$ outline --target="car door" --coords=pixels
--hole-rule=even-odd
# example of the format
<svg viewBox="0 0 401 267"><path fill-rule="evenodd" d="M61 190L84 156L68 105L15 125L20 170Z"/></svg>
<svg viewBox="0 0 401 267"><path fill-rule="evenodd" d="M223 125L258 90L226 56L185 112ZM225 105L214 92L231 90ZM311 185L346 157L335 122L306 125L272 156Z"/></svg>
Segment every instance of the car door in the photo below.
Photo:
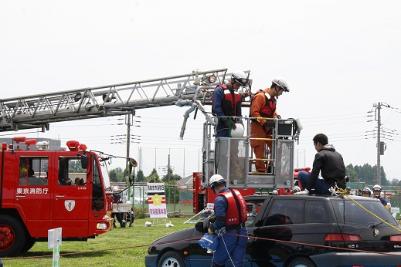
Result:
<svg viewBox="0 0 401 267"><path fill-rule="evenodd" d="M47 229L51 228L50 204L49 204L52 197L52 193L49 189L48 177L49 161L48 156L39 155L34 152L29 152L25 153L22 153L16 158L19 166L17 173L15 171L17 184L16 191L16 203L21 209L25 220L32 236L39 237L47 236Z"/></svg>
<svg viewBox="0 0 401 267"><path fill-rule="evenodd" d="M87 177L88 173L87 168L82 168L79 155L74 155L69 153L55 157L55 164L57 167L53 174L55 179L53 179L54 187L53 210L53 227L63 227L63 238L83 237L87 235L88 231L88 220L91 202L90 201L90 189L87 183Z"/></svg>
<svg viewBox="0 0 401 267"><path fill-rule="evenodd" d="M302 234L302 228L304 221L304 211L305 201L302 199L274 198L260 221L256 222L255 227L250 234L254 237L252 242L248 248L248 253L252 260L254 266L272 266L281 265L291 253L293 253L295 249L293 245L291 244L279 241L293 241L294 239L298 239L297 235Z"/></svg>
<svg viewBox="0 0 401 267"><path fill-rule="evenodd" d="M324 245L326 235L330 233L336 233L340 231L340 230L336 221L334 213L329 202L327 198L313 198L309 200L306 200L305 207L305 223L303 226L303 231L304 235L299 236L299 241L310 244L315 245ZM315 246L305 246L300 252L305 255L309 255L319 253L321 253L321 250Z"/></svg>

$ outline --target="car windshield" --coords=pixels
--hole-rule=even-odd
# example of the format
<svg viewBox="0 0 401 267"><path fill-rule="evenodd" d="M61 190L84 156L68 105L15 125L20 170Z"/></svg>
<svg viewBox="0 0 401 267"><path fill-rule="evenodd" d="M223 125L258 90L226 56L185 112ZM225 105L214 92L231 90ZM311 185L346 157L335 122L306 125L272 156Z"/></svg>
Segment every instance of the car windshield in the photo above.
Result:
<svg viewBox="0 0 401 267"><path fill-rule="evenodd" d="M103 178L104 186L105 189L110 188L110 181L108 169L107 164L107 160L102 160L104 161L100 161L100 167L102 174Z"/></svg>
<svg viewBox="0 0 401 267"><path fill-rule="evenodd" d="M364 200L359 199L354 201L350 200L342 199L332 200L333 205L340 217L339 219L343 221L346 224L372 225L379 224L384 222L371 214L374 214L384 220L393 225L397 225L396 221L391 215L383 206L379 201L373 200L368 199ZM357 204L361 204L365 209L364 209ZM371 213L367 212L370 211Z"/></svg>

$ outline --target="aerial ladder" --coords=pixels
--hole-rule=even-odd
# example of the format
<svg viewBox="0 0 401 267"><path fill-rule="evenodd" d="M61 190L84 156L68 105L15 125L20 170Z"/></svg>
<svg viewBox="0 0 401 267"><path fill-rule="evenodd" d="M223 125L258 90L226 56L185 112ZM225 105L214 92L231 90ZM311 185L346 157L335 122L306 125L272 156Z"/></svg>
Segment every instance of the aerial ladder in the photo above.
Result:
<svg viewBox="0 0 401 267"><path fill-rule="evenodd" d="M177 101L194 100L200 101L204 104L211 104L212 92L216 85L223 82L227 74L227 69L218 69L207 71L194 71L188 74L168 77L94 87L19 97L0 99L0 131L15 131L23 129L40 128L44 130L49 129L49 123L93 118L134 114L136 110L141 109L155 107L176 105Z"/></svg>
<svg viewBox="0 0 401 267"><path fill-rule="evenodd" d="M15 131L23 129L42 128L42 131L48 130L50 123L130 114L134 115L136 110L148 108L177 105L189 107L184 116L180 137L184 135L186 122L191 112L201 112L205 117L202 152L203 158L203 168L201 176L196 182L200 190L206 186L209 177L215 173L219 173L228 178L229 186L243 188L249 187L268 188L290 188L293 184L293 160L294 142L298 140L299 132L295 119L272 119L272 151L262 159L253 159L250 147L250 117L244 117L245 134L243 137L229 138L214 138L214 130L217 120L204 106L212 104L212 98L213 92L217 85L226 81L231 75L226 68L206 71L194 71L188 74L175 76L95 87L3 99L0 99L0 131ZM250 106L251 98L251 83L245 87L240 87L239 92L243 98L242 107ZM265 173L258 173L252 170L255 160L262 160L269 164L269 171ZM237 156L233 159L233 148Z"/></svg>

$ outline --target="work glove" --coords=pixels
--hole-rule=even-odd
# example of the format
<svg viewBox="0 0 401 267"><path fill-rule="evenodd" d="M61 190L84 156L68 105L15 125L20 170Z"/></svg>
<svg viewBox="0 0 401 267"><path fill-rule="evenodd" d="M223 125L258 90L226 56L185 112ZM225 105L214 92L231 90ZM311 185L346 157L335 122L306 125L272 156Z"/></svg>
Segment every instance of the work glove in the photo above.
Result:
<svg viewBox="0 0 401 267"><path fill-rule="evenodd" d="M294 195L308 195L309 194L309 190L307 189L305 189L302 191L294 193Z"/></svg>
<svg viewBox="0 0 401 267"><path fill-rule="evenodd" d="M216 217L214 213L213 215L210 216L209 215L208 220L210 223L214 223L216 221Z"/></svg>
<svg viewBox="0 0 401 267"><path fill-rule="evenodd" d="M213 224L211 223L209 223L208 232L210 234L215 234L215 228Z"/></svg>
<svg viewBox="0 0 401 267"><path fill-rule="evenodd" d="M263 124L263 128L266 134L271 135L272 133L272 131L275 125L274 121L269 120L267 121Z"/></svg>
<svg viewBox="0 0 401 267"><path fill-rule="evenodd" d="M234 129L236 128L234 120L231 118L227 118L225 119L226 121L226 125L227 129L232 130L230 129Z"/></svg>

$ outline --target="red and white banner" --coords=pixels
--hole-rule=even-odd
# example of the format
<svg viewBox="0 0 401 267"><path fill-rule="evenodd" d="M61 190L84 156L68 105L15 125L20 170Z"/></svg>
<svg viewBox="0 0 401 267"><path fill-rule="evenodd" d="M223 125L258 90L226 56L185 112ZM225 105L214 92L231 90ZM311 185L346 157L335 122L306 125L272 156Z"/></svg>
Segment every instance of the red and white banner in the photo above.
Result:
<svg viewBox="0 0 401 267"><path fill-rule="evenodd" d="M149 212L150 218L167 218L166 196L165 195L165 187L164 183L148 183L147 186L148 187L147 194L147 199L149 208Z"/></svg>

